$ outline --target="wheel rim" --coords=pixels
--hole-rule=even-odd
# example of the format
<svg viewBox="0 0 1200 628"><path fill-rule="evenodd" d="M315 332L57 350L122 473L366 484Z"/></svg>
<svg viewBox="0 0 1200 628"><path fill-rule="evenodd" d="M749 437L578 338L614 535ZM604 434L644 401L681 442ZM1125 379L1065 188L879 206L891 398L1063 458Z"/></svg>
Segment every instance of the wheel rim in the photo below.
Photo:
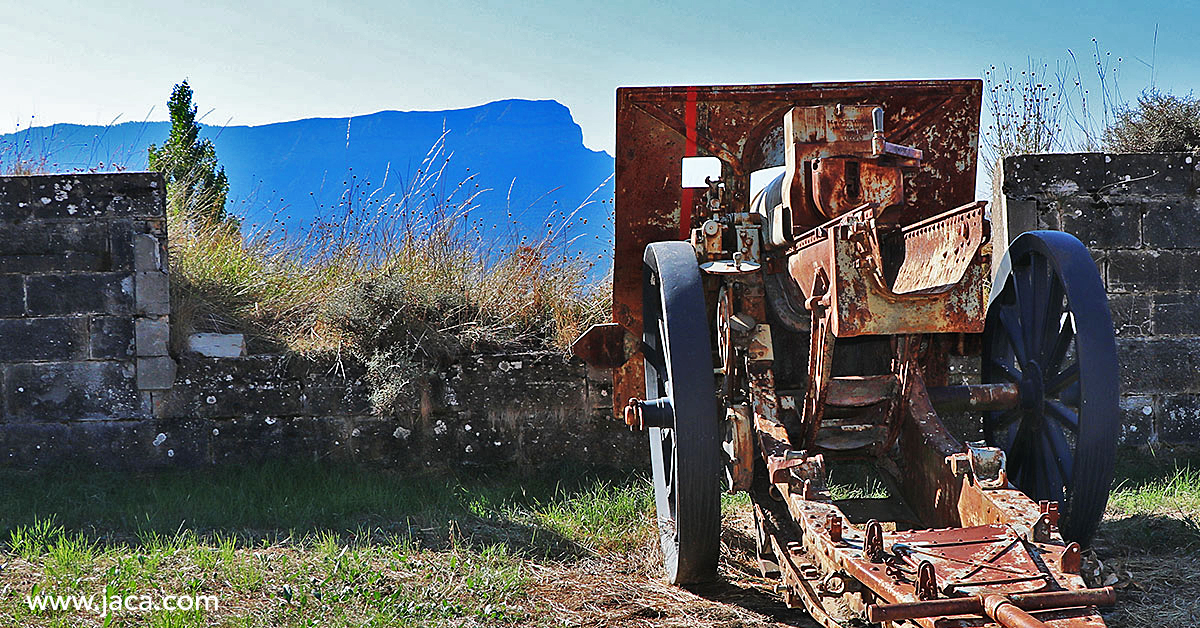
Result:
<svg viewBox="0 0 1200 628"><path fill-rule="evenodd" d="M1065 539L1088 543L1103 513L1111 481L1116 440L1119 433L1118 382L1115 342L1105 291L1089 252L1076 238L1061 232L1028 232L1014 241L998 271L986 323L982 376L986 383L1015 383L1020 391L1021 405L1006 411L984 414L984 435L988 443L1005 450L1010 481L1033 499L1060 502L1060 529Z"/></svg>
<svg viewBox="0 0 1200 628"><path fill-rule="evenodd" d="M719 484L721 472L719 423L716 410L711 343L702 286L693 250L686 242L651 243L645 254L643 333L647 399L667 398L674 413L671 427L649 427L656 509L667 578L675 585L714 579L719 549L720 515Z"/></svg>

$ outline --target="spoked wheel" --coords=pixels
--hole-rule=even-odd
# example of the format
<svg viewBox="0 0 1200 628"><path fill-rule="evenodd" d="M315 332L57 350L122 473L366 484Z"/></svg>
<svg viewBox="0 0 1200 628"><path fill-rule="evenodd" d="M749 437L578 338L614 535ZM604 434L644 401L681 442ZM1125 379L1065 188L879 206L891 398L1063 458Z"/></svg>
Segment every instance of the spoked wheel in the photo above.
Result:
<svg viewBox="0 0 1200 628"><path fill-rule="evenodd" d="M1060 505L1059 529L1065 539L1087 545L1094 533L1107 503L1120 424L1118 401L1118 371L1114 334L1105 291L1092 257L1081 242L1069 234L1053 231L1035 231L1022 234L1012 243L998 271L986 320L982 372L985 383L1017 383L1020 393L1020 405L1012 410L985 413L983 428L987 442L1006 451L1009 480L1032 499L1057 501Z"/></svg>
<svg viewBox="0 0 1200 628"><path fill-rule="evenodd" d="M656 508L665 568L671 584L683 584L715 579L719 551L720 521L720 481L723 471L720 428L715 397L710 333L701 279L693 247L684 242L661 242L648 245L644 256L643 314L646 372L646 406L655 408L655 422L648 421Z"/></svg>

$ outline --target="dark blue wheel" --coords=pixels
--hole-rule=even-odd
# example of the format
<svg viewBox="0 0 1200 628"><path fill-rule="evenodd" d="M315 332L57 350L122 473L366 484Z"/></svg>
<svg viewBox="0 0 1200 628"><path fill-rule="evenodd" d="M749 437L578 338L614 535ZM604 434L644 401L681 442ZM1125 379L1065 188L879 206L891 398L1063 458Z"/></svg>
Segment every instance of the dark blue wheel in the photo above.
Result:
<svg viewBox="0 0 1200 628"><path fill-rule="evenodd" d="M998 270L987 315L981 373L984 383L1017 383L1022 403L1013 410L985 413L983 426L986 442L1006 451L1009 480L1033 500L1059 501L1061 534L1065 539L1086 545L1094 535L1108 499L1120 426L1118 366L1113 328L1104 286L1088 249L1072 235L1056 231L1025 232L1012 243Z"/></svg>
<svg viewBox="0 0 1200 628"><path fill-rule="evenodd" d="M716 403L711 339L702 283L694 250L687 242L662 242L649 244L644 255L643 311L646 400L656 400L656 407L662 408L658 425L649 427L649 435L657 517L666 574L673 585L715 580L720 546L720 483L723 472L720 425Z"/></svg>

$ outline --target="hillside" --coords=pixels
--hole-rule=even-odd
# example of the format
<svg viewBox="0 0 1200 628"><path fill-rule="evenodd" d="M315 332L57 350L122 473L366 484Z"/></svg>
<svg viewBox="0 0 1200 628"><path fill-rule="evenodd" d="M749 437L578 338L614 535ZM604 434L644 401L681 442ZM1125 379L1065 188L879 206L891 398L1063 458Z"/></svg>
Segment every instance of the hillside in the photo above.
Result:
<svg viewBox="0 0 1200 628"><path fill-rule="evenodd" d="M466 189L480 192L474 217L507 233L510 209L525 235L544 233L545 220L561 210L570 213L591 197L596 201L579 212L576 245L588 253L607 251L608 239L603 227L610 208L613 157L584 147L581 130L566 107L554 101L505 100L465 109L441 111L387 111L346 118L315 118L255 126L204 126L203 135L212 139L231 182L230 211L245 219L248 229L278 220L295 229L336 210L349 188L357 184L356 198L384 199L399 193L417 172L429 151L444 134L444 155L449 157L436 194L448 194L469 176L474 175ZM133 171L146 168L146 147L167 137L167 122L129 122L106 127L65 124L34 128L0 136L0 166L18 156L47 156L50 167L59 170L81 170L116 165Z"/></svg>

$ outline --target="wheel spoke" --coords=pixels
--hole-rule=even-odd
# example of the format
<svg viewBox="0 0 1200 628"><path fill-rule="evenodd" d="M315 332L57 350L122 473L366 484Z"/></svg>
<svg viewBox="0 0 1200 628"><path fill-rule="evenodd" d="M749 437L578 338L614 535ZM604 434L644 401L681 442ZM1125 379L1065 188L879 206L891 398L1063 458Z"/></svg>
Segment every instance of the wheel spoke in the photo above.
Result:
<svg viewBox="0 0 1200 628"><path fill-rule="evenodd" d="M1047 494L1048 480L1048 471L1046 463L1046 457L1043 451L1039 438L1035 437L1028 445L1028 455L1032 458L1031 471L1032 490L1037 497L1036 499L1042 499Z"/></svg>
<svg viewBox="0 0 1200 628"><path fill-rule="evenodd" d="M1078 415L1058 401L1052 400L1046 400L1045 407L1047 414L1069 431L1077 434L1079 430L1079 422Z"/></svg>
<svg viewBox="0 0 1200 628"><path fill-rule="evenodd" d="M1031 261L1031 282L1033 309L1032 316L1033 332L1031 352L1035 352L1040 355L1044 350L1045 340L1048 336L1049 327L1054 320L1056 325L1059 304L1053 302L1057 299L1061 304L1061 297L1057 297L1054 290L1057 286L1046 259L1041 256L1034 256Z"/></svg>
<svg viewBox="0 0 1200 628"><path fill-rule="evenodd" d="M1015 272L1015 283L1020 325L1021 329L1026 332L1021 338L1024 342L1025 355L1029 355L1037 349L1036 338L1038 328L1036 300L1037 294L1034 287L1034 277L1035 273L1032 264ZM1022 359L1022 363L1026 360Z"/></svg>
<svg viewBox="0 0 1200 628"><path fill-rule="evenodd" d="M1073 474L1073 456L1070 447L1061 431L1051 425L1047 425L1045 432L1050 448L1051 452L1054 456L1061 480L1064 485L1070 484Z"/></svg>
<svg viewBox="0 0 1200 628"><path fill-rule="evenodd" d="M660 349L647 343L643 343L642 348L643 357L654 369L656 373L665 373L665 358Z"/></svg>
<svg viewBox="0 0 1200 628"><path fill-rule="evenodd" d="M1055 395L1061 392L1068 386L1079 380L1080 367L1078 362L1074 362L1064 370L1053 377L1047 379L1045 385L1046 395Z"/></svg>
<svg viewBox="0 0 1200 628"><path fill-rule="evenodd" d="M988 422L991 430L997 432L1005 429L1010 426L1021 417L1021 410L1014 408L1000 413L992 413Z"/></svg>
<svg viewBox="0 0 1200 628"><path fill-rule="evenodd" d="M1008 447L1002 447L1006 454L1007 458L1007 471L1011 477L1019 484L1022 482L1024 461L1020 455L1012 449L1012 440L1006 436L1003 442L1008 444ZM1013 432L1017 431L1014 428Z"/></svg>
<svg viewBox="0 0 1200 628"><path fill-rule="evenodd" d="M1058 398L1066 405L1077 408L1081 405L1080 382L1077 380L1063 389Z"/></svg>
<svg viewBox="0 0 1200 628"><path fill-rule="evenodd" d="M1004 437L1002 444L1003 445L1002 449L1007 452L1013 451L1015 444L1016 446L1017 437L1020 431L1020 423L1016 422L1013 426L1003 433Z"/></svg>
<svg viewBox="0 0 1200 628"><path fill-rule="evenodd" d="M1026 362L1026 355L1024 344L1020 341L1022 328L1016 312L1011 308L1005 307L1001 307L998 312L999 321L1004 329L1005 336L1013 350L1018 362L1022 364Z"/></svg>
<svg viewBox="0 0 1200 628"><path fill-rule="evenodd" d="M1011 364L993 357L990 360L990 365L997 369L1000 375L1010 382L1019 383L1021 379L1021 373Z"/></svg>
<svg viewBox="0 0 1200 628"><path fill-rule="evenodd" d="M1059 329L1054 343L1045 357L1045 369L1056 369L1060 367L1070 346L1071 341L1074 336L1073 324L1068 314L1065 320L1060 312L1060 318Z"/></svg>
<svg viewBox="0 0 1200 628"><path fill-rule="evenodd" d="M1052 277L1046 289L1046 305L1038 339L1039 353L1039 358L1049 364L1048 358L1058 352L1058 346L1064 325L1063 316L1063 289L1061 283ZM1061 350L1065 353L1065 347Z"/></svg>

